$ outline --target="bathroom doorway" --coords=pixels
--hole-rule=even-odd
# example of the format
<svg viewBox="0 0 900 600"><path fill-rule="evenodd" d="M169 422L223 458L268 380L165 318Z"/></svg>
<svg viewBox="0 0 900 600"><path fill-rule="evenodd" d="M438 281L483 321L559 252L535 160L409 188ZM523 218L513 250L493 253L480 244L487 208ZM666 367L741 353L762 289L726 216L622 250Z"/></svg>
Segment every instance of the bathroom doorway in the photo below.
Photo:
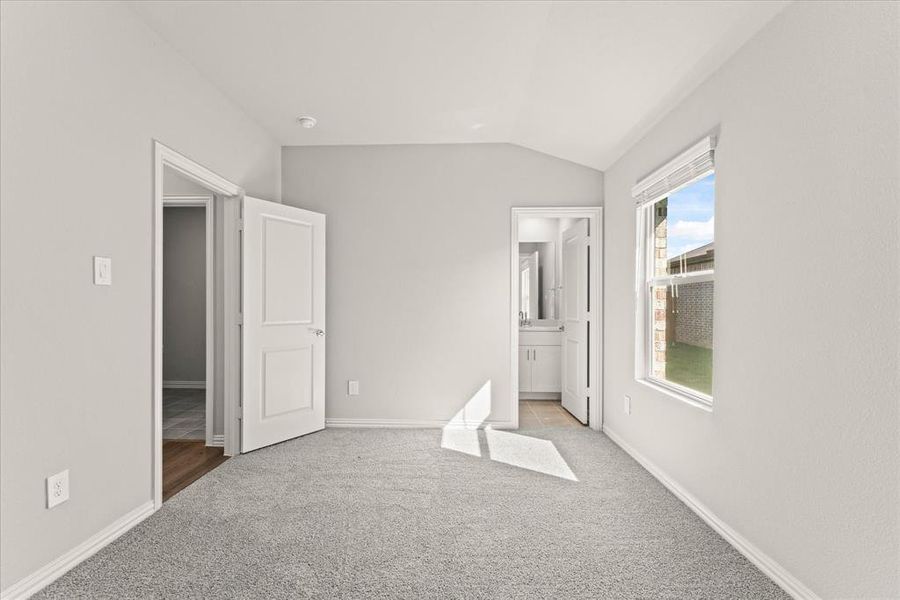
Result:
<svg viewBox="0 0 900 600"><path fill-rule="evenodd" d="M513 413L520 428L590 426L598 430L602 423L601 383L600 379L602 355L600 347L602 320L601 292L602 222L600 208L514 208L512 213L511 276L511 337Z"/></svg>

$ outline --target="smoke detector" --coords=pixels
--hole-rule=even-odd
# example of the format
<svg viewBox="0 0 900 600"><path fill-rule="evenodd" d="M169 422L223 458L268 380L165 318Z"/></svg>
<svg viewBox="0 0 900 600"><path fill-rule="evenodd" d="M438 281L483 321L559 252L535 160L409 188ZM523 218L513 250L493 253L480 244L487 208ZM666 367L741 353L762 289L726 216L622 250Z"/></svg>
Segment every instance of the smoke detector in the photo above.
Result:
<svg viewBox="0 0 900 600"><path fill-rule="evenodd" d="M317 124L317 120L313 117L309 116L302 116L298 117L297 121L300 126L304 128L309 129L313 128Z"/></svg>

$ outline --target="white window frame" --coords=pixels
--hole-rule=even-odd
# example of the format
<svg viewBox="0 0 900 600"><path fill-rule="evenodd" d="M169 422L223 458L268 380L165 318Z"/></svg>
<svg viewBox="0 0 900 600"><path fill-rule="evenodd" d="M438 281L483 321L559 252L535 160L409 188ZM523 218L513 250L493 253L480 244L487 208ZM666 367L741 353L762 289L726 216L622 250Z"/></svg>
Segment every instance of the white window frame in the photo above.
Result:
<svg viewBox="0 0 900 600"><path fill-rule="evenodd" d="M651 250L655 248L653 221L654 207L661 201L680 190L715 172L713 160L715 140L709 136L638 183L632 191L637 202L636 213L636 277L635 296L636 318L635 357L635 377L638 382L699 408L712 411L713 397L682 385L653 376L652 365L654 340L652 294L653 287L715 281L714 269L656 277L654 273L654 259Z"/></svg>

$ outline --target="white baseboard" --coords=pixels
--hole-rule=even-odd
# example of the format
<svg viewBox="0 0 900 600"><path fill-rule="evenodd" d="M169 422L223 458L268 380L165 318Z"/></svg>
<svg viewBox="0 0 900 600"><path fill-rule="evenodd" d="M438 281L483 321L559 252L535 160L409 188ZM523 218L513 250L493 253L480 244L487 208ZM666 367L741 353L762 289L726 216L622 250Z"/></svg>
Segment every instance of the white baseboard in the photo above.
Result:
<svg viewBox="0 0 900 600"><path fill-rule="evenodd" d="M212 447L224 447L224 434L215 434L212 438L211 443L207 444L207 446Z"/></svg>
<svg viewBox="0 0 900 600"><path fill-rule="evenodd" d="M652 462L632 447L618 434L604 426L602 432L619 446L652 475L714 530L752 563L796 600L820 600L822 599L778 563L729 526L700 501L682 487Z"/></svg>
<svg viewBox="0 0 900 600"><path fill-rule="evenodd" d="M206 381L190 381L170 380L168 381L163 381L162 388L179 389L206 389Z"/></svg>
<svg viewBox="0 0 900 600"><path fill-rule="evenodd" d="M546 400L557 401L561 400L561 393L545 392L519 392L519 400Z"/></svg>
<svg viewBox="0 0 900 600"><path fill-rule="evenodd" d="M464 422L452 420L422 420L400 419L368 419L346 418L326 418L326 427L339 428L409 428L420 429L443 428L449 426L455 428L477 429L489 426L496 429L508 429L515 428L515 424L511 421Z"/></svg>
<svg viewBox="0 0 900 600"><path fill-rule="evenodd" d="M74 548L53 561L4 590L0 594L0 600L21 600L29 597L38 592L76 566L109 544L153 513L155 509L153 501L147 501Z"/></svg>

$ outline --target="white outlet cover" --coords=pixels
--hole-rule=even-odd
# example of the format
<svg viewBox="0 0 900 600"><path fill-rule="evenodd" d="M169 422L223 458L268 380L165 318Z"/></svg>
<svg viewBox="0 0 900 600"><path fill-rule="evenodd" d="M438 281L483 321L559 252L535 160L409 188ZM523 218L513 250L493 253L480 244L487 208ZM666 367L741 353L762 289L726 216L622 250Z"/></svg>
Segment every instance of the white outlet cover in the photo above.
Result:
<svg viewBox="0 0 900 600"><path fill-rule="evenodd" d="M359 395L359 381L353 380L348 380L348 395Z"/></svg>
<svg viewBox="0 0 900 600"><path fill-rule="evenodd" d="M47 509L52 508L68 500L69 498L69 471L65 470L47 478Z"/></svg>
<svg viewBox="0 0 900 600"><path fill-rule="evenodd" d="M631 413L631 400L630 396L625 395L627 396L624 396L624 410L625 414L630 415Z"/></svg>
<svg viewBox="0 0 900 600"><path fill-rule="evenodd" d="M93 267L94 285L111 285L111 257L93 256Z"/></svg>

